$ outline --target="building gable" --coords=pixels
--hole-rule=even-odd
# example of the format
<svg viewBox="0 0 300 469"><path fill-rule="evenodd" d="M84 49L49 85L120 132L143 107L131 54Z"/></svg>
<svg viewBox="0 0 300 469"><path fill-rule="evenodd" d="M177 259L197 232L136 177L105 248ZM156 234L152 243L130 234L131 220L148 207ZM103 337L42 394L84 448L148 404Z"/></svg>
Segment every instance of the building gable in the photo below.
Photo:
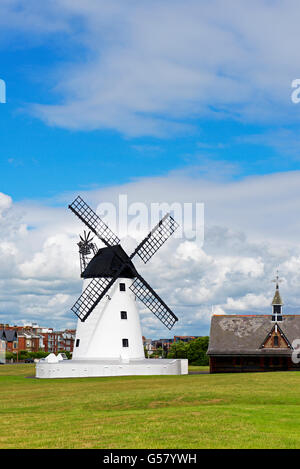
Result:
<svg viewBox="0 0 300 469"><path fill-rule="evenodd" d="M269 333L266 337L261 346L261 348L268 349L288 349L292 348L290 343L278 324L275 324Z"/></svg>

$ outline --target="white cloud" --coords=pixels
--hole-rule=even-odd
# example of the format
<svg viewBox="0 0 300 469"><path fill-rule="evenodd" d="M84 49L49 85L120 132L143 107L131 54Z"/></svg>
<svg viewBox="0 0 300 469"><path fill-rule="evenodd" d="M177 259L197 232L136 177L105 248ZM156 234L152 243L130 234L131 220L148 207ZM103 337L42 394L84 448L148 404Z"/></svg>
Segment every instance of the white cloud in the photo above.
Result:
<svg viewBox="0 0 300 469"><path fill-rule="evenodd" d="M1 193L0 194L0 217L3 218L3 212L7 210L11 207L12 201L11 197L8 196L8 195Z"/></svg>
<svg viewBox="0 0 300 469"><path fill-rule="evenodd" d="M20 40L20 33L24 32L28 34L28 40L33 35L35 41L39 40L38 35L42 36L59 32L70 32L68 19L65 15L63 4L60 0L54 0L51 2L38 3L33 0L29 0L25 2L22 0L1 0L0 9L0 24L1 28L0 45L4 42L5 44L13 39L12 37L17 36Z"/></svg>
<svg viewBox="0 0 300 469"><path fill-rule="evenodd" d="M75 231L70 220L69 226L63 209L44 206L34 203L13 204L11 198L0 193L1 216L0 221L1 229L0 238L0 311L3 322L12 322L37 320L41 322L51 322L58 326L65 323L70 317L69 309L81 283L77 274L78 266L75 260L77 256L75 240Z"/></svg>
<svg viewBox="0 0 300 469"><path fill-rule="evenodd" d="M33 40L49 41L49 34L56 41L67 41L87 50L80 61L77 55L51 72L48 85L59 95L57 105L36 104L31 111L50 124L73 129L115 129L127 135L169 135L173 133L192 131L194 117L232 118L252 122L299 122L299 110L290 100L292 80L298 77L298 46L300 35L298 21L300 6L298 0L284 0L280 2L270 2L266 0L213 0L209 2L196 0L179 1L173 0L147 2L146 0L125 2L121 0L99 1L57 0L42 6L32 0L25 2L4 0L0 8L0 17L6 30L21 32Z"/></svg>
<svg viewBox="0 0 300 469"><path fill-rule="evenodd" d="M42 250L34 254L33 258L28 261L26 261L19 266L22 277L44 279L70 278L77 267L74 255L74 240L63 234L59 234L55 236L48 237L45 242Z"/></svg>
<svg viewBox="0 0 300 469"><path fill-rule="evenodd" d="M228 298L225 306L226 310L230 310L234 313L235 311L240 312L252 310L260 312L264 308L268 307L271 303L269 298L262 294L258 295L252 294L246 294L245 296L240 298L236 300L230 297Z"/></svg>

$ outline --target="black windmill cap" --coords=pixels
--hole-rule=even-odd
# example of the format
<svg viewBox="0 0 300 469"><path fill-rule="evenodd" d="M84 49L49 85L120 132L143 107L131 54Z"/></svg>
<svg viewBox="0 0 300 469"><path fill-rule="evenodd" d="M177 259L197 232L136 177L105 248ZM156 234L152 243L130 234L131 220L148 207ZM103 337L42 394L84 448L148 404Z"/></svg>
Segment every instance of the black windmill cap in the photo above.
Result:
<svg viewBox="0 0 300 469"><path fill-rule="evenodd" d="M116 245L114 246L106 247L99 250L81 275L82 278L108 278L113 277L116 273L122 266L124 263L124 269L120 272L119 277L124 278L134 278L137 276L137 272L132 262L129 257L120 245Z"/></svg>

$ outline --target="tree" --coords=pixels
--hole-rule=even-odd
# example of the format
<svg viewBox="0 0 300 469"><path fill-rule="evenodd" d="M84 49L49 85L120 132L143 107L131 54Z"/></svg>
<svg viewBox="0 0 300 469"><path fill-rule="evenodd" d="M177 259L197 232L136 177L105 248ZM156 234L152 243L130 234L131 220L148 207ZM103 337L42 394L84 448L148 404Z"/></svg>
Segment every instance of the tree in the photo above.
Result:
<svg viewBox="0 0 300 469"><path fill-rule="evenodd" d="M170 347L169 353L168 354L168 358L188 358L187 355L187 344L182 341L177 341L179 342L174 342Z"/></svg>
<svg viewBox="0 0 300 469"><path fill-rule="evenodd" d="M30 353L29 351L25 350L20 350L18 353L18 360L21 361L22 361L28 358L31 358Z"/></svg>
<svg viewBox="0 0 300 469"><path fill-rule="evenodd" d="M153 351L149 357L150 358L154 358L161 357L163 352L162 348L160 346L159 348Z"/></svg>
<svg viewBox="0 0 300 469"><path fill-rule="evenodd" d="M6 350L5 355L6 360L9 360L10 362L10 360L15 358L15 356L12 352L8 351L7 352Z"/></svg>
<svg viewBox="0 0 300 469"><path fill-rule="evenodd" d="M209 360L206 354L208 347L209 337L200 337L187 343L181 341L175 342L171 345L169 353L167 358L186 358L189 360L189 364L193 365L204 366L208 365Z"/></svg>
<svg viewBox="0 0 300 469"><path fill-rule="evenodd" d="M209 341L209 337L200 337L192 341L187 344L187 357L191 365L205 366L209 364L209 360L207 354L208 345Z"/></svg>

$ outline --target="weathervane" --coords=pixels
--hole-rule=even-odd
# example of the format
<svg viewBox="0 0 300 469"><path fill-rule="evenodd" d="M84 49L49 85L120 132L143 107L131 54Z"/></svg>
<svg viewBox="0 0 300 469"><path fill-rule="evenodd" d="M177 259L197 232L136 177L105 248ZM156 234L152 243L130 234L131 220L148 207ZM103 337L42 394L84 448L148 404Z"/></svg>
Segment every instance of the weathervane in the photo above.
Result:
<svg viewBox="0 0 300 469"><path fill-rule="evenodd" d="M277 274L275 278L275 279L272 280L272 282L276 283L276 289L279 289L279 283L282 283L282 281L279 277L279 271L277 268L276 272Z"/></svg>

